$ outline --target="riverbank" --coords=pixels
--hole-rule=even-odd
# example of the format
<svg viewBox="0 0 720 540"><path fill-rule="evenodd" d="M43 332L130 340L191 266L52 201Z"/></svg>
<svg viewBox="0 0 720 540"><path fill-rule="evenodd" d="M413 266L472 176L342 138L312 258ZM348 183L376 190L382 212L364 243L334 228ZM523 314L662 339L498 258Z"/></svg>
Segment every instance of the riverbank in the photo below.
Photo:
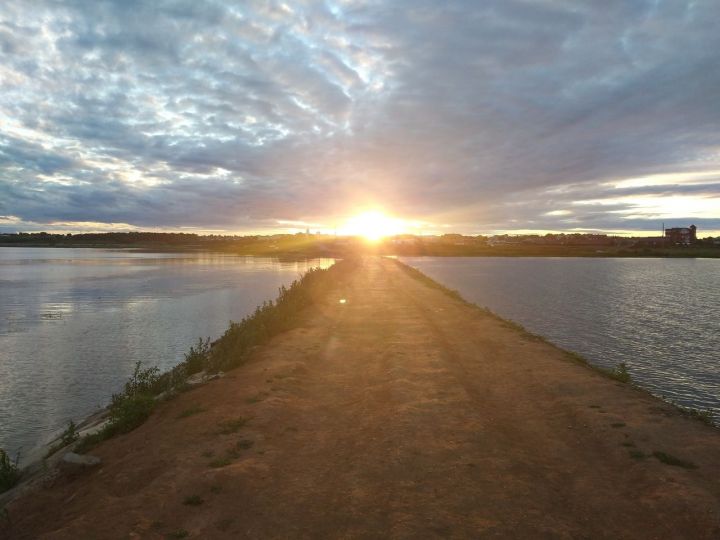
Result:
<svg viewBox="0 0 720 540"><path fill-rule="evenodd" d="M150 419L136 430L101 443L92 452L103 460L100 467L83 473L63 472L41 489L11 503L1 529L9 538L161 538L169 536L194 538L341 537L461 537L716 538L720 532L720 433L653 397L574 361L567 353L453 297L388 260L369 258L302 318L300 326L273 338L267 345L252 352L248 362L223 377L159 405Z"/></svg>

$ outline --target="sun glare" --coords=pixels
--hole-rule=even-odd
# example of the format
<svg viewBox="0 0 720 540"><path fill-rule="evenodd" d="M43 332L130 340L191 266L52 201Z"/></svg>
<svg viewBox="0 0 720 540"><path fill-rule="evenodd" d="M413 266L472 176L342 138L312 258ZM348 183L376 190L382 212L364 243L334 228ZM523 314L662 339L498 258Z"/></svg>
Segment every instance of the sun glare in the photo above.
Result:
<svg viewBox="0 0 720 540"><path fill-rule="evenodd" d="M390 217L379 211L374 210L364 212L348 219L342 230L343 233L352 236L361 236L371 242L376 242L385 237L403 233L405 229L403 221L399 219Z"/></svg>

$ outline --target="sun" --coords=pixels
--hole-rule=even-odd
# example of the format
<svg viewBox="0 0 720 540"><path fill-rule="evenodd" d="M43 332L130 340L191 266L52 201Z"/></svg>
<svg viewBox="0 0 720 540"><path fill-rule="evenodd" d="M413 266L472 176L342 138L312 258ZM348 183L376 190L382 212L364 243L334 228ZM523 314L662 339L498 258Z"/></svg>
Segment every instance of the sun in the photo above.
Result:
<svg viewBox="0 0 720 540"><path fill-rule="evenodd" d="M405 230L404 224L402 220L388 216L382 212L377 210L372 210L363 212L348 219L345 225L342 229L342 233L352 236L360 236L371 242L376 242L385 237L400 234Z"/></svg>

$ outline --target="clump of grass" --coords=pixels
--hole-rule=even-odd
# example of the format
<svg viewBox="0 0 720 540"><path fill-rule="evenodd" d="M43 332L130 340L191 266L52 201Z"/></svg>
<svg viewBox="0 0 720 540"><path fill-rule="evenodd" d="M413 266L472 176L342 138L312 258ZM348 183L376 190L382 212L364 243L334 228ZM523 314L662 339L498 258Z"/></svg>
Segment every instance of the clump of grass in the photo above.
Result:
<svg viewBox="0 0 720 540"><path fill-rule="evenodd" d="M205 409L198 405L194 405L184 410L176 417L179 419L183 419L200 413L205 411Z"/></svg>
<svg viewBox="0 0 720 540"><path fill-rule="evenodd" d="M71 420L70 420L67 427L60 436L57 443L49 448L45 456L47 458L54 454L59 450L69 445L78 440L79 436L76 424Z"/></svg>
<svg viewBox="0 0 720 540"><path fill-rule="evenodd" d="M126 383L122 393L113 395L109 409L109 421L101 431L84 437L75 449L81 453L87 451L98 443L115 435L131 431L143 423L149 417L156 405L156 401L154 397L157 393L156 388L159 378L159 371L158 367L143 368L141 362L137 362L132 375Z"/></svg>
<svg viewBox="0 0 720 540"><path fill-rule="evenodd" d="M621 443L621 445L625 447L634 447L635 445L636 444L631 441L626 441Z"/></svg>
<svg viewBox="0 0 720 540"><path fill-rule="evenodd" d="M218 529L222 531L226 531L231 527L234 522L234 518L225 518L220 520L219 520L216 525Z"/></svg>
<svg viewBox="0 0 720 540"><path fill-rule="evenodd" d="M195 493L194 495L191 495L184 498L183 503L184 505L193 506L198 506L204 503L204 499Z"/></svg>
<svg viewBox="0 0 720 540"><path fill-rule="evenodd" d="M12 460L5 450L0 448L0 493L4 492L15 486L18 482L21 476L21 473L18 467L19 455L16 456L15 460Z"/></svg>
<svg viewBox="0 0 720 540"><path fill-rule="evenodd" d="M264 400L268 395L268 393L266 392L260 392L254 396L246 399L246 403L251 404L257 403Z"/></svg>
<svg viewBox="0 0 720 540"><path fill-rule="evenodd" d="M689 417L700 421L708 425L714 426L714 417L713 413L710 409L704 410L700 410L695 408L676 405L682 414Z"/></svg>
<svg viewBox="0 0 720 540"><path fill-rule="evenodd" d="M589 405L589 408L597 409L602 408L600 407L602 406L598 405L592 404L594 405Z"/></svg>
<svg viewBox="0 0 720 540"><path fill-rule="evenodd" d="M218 433L224 435L236 433L243 427L248 423L248 419L241 417L237 417L237 418L224 421L218 424Z"/></svg>
<svg viewBox="0 0 720 540"><path fill-rule="evenodd" d="M210 492L214 494L219 494L222 490L221 486L217 485L212 485L210 488Z"/></svg>
<svg viewBox="0 0 720 540"><path fill-rule="evenodd" d="M221 468L229 465L232 463L232 459L229 457L222 457L224 458L220 458L210 461L208 465L212 468Z"/></svg>
<svg viewBox="0 0 720 540"><path fill-rule="evenodd" d="M611 427L615 428L619 428L624 427L627 425L623 422L616 422L611 424Z"/></svg>
<svg viewBox="0 0 720 540"><path fill-rule="evenodd" d="M642 451L634 449L628 451L630 457L637 460L644 459L648 456L642 452Z"/></svg>
<svg viewBox="0 0 720 540"><path fill-rule="evenodd" d="M236 445L238 449L246 450L252 448L254 444L254 441L247 439L242 439L238 441Z"/></svg>
<svg viewBox="0 0 720 540"><path fill-rule="evenodd" d="M687 469L696 469L697 465L689 461L686 461L661 451L654 451L652 455L661 462L667 465L675 466Z"/></svg>
<svg viewBox="0 0 720 540"><path fill-rule="evenodd" d="M615 368L608 370L603 370L609 377L613 379L623 383L627 383L631 382L631 376L625 363L621 361Z"/></svg>
<svg viewBox="0 0 720 540"><path fill-rule="evenodd" d="M189 532L184 529L180 529L169 533L167 533L166 538L171 539L181 539L186 538L189 536Z"/></svg>

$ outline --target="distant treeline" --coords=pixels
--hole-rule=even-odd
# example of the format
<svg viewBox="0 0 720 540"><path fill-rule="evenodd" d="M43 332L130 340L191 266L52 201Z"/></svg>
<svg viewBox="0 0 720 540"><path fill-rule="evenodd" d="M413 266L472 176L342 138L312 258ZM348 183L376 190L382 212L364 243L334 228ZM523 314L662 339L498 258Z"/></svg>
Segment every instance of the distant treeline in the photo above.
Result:
<svg viewBox="0 0 720 540"><path fill-rule="evenodd" d="M190 233L125 232L67 234L38 233L0 234L0 245L11 246L86 247L127 248L178 251L215 251L245 255L300 257L343 257L353 254L370 252L387 255L426 256L549 256L602 257L644 256L677 257L720 257L720 238L703 238L687 246L673 245L660 238L632 238L592 234L572 234L471 236L456 234L433 236L398 235L370 244L360 238L305 233L258 236L201 235Z"/></svg>

